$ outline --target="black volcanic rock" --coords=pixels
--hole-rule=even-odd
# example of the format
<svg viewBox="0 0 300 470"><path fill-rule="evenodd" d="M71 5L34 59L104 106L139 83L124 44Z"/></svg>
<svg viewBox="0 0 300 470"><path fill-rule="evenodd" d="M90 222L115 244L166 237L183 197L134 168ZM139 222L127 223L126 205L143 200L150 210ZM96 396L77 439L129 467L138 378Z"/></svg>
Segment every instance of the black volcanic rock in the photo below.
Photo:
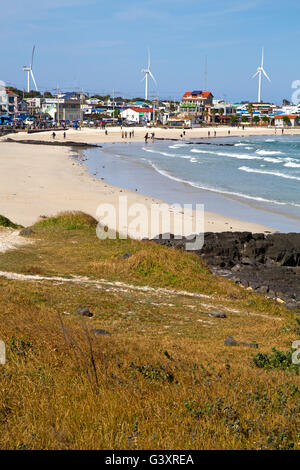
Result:
<svg viewBox="0 0 300 470"><path fill-rule="evenodd" d="M300 302L300 234L296 233L283 234L279 233L269 234L253 234L249 232L231 232L215 233L209 232L205 234L203 248L194 252L207 263L216 274L225 276L246 287L250 286L256 291L271 298L280 297L290 304L290 300L296 300ZM172 234L168 240L164 240L161 235L152 241L160 244L178 249L185 250L186 243L192 241L186 239L176 240Z"/></svg>

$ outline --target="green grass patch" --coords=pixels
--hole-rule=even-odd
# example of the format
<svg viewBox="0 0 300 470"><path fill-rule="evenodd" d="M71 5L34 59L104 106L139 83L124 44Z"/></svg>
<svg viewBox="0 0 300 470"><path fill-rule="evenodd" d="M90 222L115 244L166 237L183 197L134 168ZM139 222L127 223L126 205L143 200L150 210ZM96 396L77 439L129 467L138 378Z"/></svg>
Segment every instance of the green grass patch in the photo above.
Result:
<svg viewBox="0 0 300 470"><path fill-rule="evenodd" d="M21 227L15 224L7 218L5 216L1 215L0 216L0 226L8 228L12 228L16 229Z"/></svg>

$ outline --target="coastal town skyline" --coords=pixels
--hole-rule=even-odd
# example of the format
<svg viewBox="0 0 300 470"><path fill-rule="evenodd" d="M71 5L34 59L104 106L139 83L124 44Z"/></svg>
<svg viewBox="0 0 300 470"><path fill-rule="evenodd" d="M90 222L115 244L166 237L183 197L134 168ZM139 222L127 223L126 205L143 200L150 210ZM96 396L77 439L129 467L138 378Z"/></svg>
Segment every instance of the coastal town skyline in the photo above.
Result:
<svg viewBox="0 0 300 470"><path fill-rule="evenodd" d="M19 1L2 6L2 12L8 21L14 19L10 32L10 38L2 52L2 60L6 63L5 74L0 78L10 85L25 90L27 81L22 67L30 61L32 47L36 44L35 63L36 80L41 91L53 91L58 85L65 90L83 89L86 93L111 93L114 88L118 95L131 97L144 95L141 71L147 64L147 48L151 48L151 66L158 83L158 91L152 85L148 95L158 94L161 99L179 99L187 88L212 91L215 96L232 102L245 100L257 101L257 81L250 79L260 60L261 48L265 47L265 64L272 80L263 84L262 99L266 102L280 102L284 99L291 99L293 81L297 80L297 67L291 56L296 55L297 34L296 21L297 15L289 15L289 21L285 21L287 4L299 12L299 5L293 0L289 0L284 6L278 1L253 1L244 3L229 1L224 8L223 2L216 1L213 6L207 1L170 2L166 0L160 3L160 9L156 0L141 2L130 1L125 9L123 2L117 1L111 6L92 0L85 2L79 0L54 2L46 6L32 0L25 5ZM274 25L274 15L279 17L280 36L289 33L289 38L294 38L287 49ZM4 41L7 26L3 25L0 36Z"/></svg>

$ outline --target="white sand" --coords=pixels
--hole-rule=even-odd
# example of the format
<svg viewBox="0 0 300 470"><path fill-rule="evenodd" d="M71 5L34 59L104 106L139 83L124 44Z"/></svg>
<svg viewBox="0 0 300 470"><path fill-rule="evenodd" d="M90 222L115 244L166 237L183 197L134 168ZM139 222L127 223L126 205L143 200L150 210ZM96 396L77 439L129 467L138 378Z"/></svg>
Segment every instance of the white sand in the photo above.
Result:
<svg viewBox="0 0 300 470"><path fill-rule="evenodd" d="M16 223L29 226L36 222L40 216L50 216L66 210L80 210L95 216L99 204L108 203L118 207L119 196L128 196L128 206L134 203L143 203L149 212L152 202L162 202L125 189L112 186L89 175L85 167L70 158L70 148L0 142L0 213ZM238 220L209 212L205 212L205 231L244 231L260 232L271 229L261 225ZM71 130L67 131L67 140L94 143L123 141L120 128L108 129L108 136L105 136L104 131L99 129L84 129L80 131ZM143 140L145 133L154 131L156 137L173 138L178 138L181 130L174 130L135 128L135 136L131 141L139 141ZM256 135L263 134L274 135L274 129L256 128L241 130L230 128L231 136L238 135ZM52 131L30 135L23 133L9 136L15 140L19 139L51 140ZM186 131L186 138L207 137L207 129L195 129ZM217 137L228 135L228 127L217 128ZM63 140L63 133L57 132L57 140ZM297 131L284 131L288 133L297 133Z"/></svg>
<svg viewBox="0 0 300 470"><path fill-rule="evenodd" d="M0 228L0 253L16 248L19 246L32 243L28 238L23 237L19 235L19 230L15 230L10 228Z"/></svg>

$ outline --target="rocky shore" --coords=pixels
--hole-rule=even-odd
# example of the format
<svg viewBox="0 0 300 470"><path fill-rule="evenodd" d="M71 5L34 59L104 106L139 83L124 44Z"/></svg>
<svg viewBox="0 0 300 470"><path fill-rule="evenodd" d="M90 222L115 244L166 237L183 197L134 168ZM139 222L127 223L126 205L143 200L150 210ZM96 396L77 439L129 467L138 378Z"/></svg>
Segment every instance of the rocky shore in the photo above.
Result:
<svg viewBox="0 0 300 470"><path fill-rule="evenodd" d="M205 233L205 241L202 249L194 252L204 260L215 274L222 275L247 288L286 304L289 309L300 309L300 234L296 233L283 234L279 233L269 234L253 234L249 232L224 232L222 233ZM185 250L186 239L176 240L173 235L167 240L163 240L161 234L159 238L152 240L157 243L178 249Z"/></svg>

